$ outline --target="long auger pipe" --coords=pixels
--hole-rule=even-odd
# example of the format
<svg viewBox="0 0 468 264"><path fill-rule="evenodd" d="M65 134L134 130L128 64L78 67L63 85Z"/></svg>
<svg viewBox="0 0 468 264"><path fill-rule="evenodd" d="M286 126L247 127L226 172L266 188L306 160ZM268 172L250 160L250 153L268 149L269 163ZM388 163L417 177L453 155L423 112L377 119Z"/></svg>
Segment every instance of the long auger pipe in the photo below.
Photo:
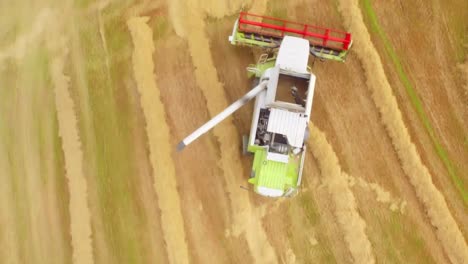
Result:
<svg viewBox="0 0 468 264"><path fill-rule="evenodd" d="M180 142L177 146L177 151L181 151L183 149L192 142L218 124L237 110L243 106L265 89L268 81L263 81L258 85L251 90L241 98L229 106L223 111L214 117L206 123L192 133Z"/></svg>

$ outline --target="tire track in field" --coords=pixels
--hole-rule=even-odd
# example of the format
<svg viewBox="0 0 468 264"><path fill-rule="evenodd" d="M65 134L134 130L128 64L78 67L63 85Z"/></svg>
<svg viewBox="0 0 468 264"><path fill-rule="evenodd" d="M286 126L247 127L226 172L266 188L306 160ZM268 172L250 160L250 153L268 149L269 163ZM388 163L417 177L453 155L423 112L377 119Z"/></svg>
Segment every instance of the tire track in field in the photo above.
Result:
<svg viewBox="0 0 468 264"><path fill-rule="evenodd" d="M348 180L349 176L342 170L339 164L338 158L332 147L327 140L324 133L323 133L311 123L309 125L310 133L309 148L316 159L320 168L322 174L325 179L325 183L332 198L335 206L335 215L344 234L344 237L355 263L375 263L375 258L373 253L371 244L365 232L366 224L358 212L355 198L348 184Z"/></svg>
<svg viewBox="0 0 468 264"><path fill-rule="evenodd" d="M69 77L64 74L64 69L68 52L65 47L64 39L54 38L54 43L49 43L49 47L54 51L59 48L58 53L51 63L51 77L54 88L59 134L62 141L62 150L64 154L66 177L68 181L68 185L70 200L69 208L70 212L70 224L73 255L73 263L82 264L94 263L93 257L91 221L90 211L88 205L88 195L86 178L83 172L83 153L77 125L77 120L74 103L69 90Z"/></svg>
<svg viewBox="0 0 468 264"><path fill-rule="evenodd" d="M444 197L432 182L432 178L428 170L423 164L421 159L405 125L395 97L384 71L381 60L377 51L371 41L370 35L365 25L359 5L358 0L339 0L339 10L349 31L353 33L354 39L354 49L363 66L367 80L367 86L371 91L373 100L379 110L384 124L399 158L401 162L403 170L408 177L416 192L418 198L424 206L433 226L436 228L436 234L449 258L454 263L465 263L468 259L468 248L465 240L445 201Z"/></svg>
<svg viewBox="0 0 468 264"><path fill-rule="evenodd" d="M219 142L221 155L218 165L224 172L224 176L229 195L229 199L232 206L233 224L231 232L226 232L237 237L241 235L245 235L250 253L256 263L273 263L277 262L277 258L273 248L268 240L267 236L262 224L262 215L261 210L252 207L248 195L238 186L246 181L240 182L239 175L243 170L239 156L238 146L240 146L239 137L231 118L229 118L214 128L214 134ZM205 23L203 19L203 15L204 10L201 3L197 3L189 2L187 7L183 7L179 1L170 1L171 19L178 35L183 37L188 40L189 49L195 69L195 78L198 85L207 101L207 106L210 116L214 116L223 110L228 104L223 88L217 77L217 73L213 63L210 50L209 39L205 31ZM191 16L183 16L177 12L182 11L187 9L192 10ZM230 45L227 41L225 45ZM227 62L226 67L230 67ZM177 28L184 29L179 31ZM186 19L184 22L180 19Z"/></svg>
<svg viewBox="0 0 468 264"><path fill-rule="evenodd" d="M189 256L184 224L177 186L175 167L170 154L173 148L170 144L170 132L165 120L165 111L160 98L160 92L156 85L152 55L155 49L152 37L152 29L147 25L148 17L135 17L128 20L127 24L131 34L134 47L132 58L134 76L140 96L141 104L146 121L146 125L150 154L150 158L153 169L154 187L158 197L159 206L161 210L161 218L163 229L164 239L167 244L167 250L170 263L189 263Z"/></svg>

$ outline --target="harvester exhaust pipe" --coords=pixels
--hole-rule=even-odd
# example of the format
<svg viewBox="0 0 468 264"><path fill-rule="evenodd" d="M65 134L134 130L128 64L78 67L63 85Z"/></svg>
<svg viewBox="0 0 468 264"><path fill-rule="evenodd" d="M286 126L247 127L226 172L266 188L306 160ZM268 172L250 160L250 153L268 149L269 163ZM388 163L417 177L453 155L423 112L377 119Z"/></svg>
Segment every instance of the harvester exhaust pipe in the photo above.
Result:
<svg viewBox="0 0 468 264"><path fill-rule="evenodd" d="M192 142L215 126L233 113L254 98L261 92L266 88L268 81L263 81L258 85L251 90L241 98L229 106L223 111L214 117L206 123L192 133L180 142L177 146L177 151L181 151L183 149Z"/></svg>

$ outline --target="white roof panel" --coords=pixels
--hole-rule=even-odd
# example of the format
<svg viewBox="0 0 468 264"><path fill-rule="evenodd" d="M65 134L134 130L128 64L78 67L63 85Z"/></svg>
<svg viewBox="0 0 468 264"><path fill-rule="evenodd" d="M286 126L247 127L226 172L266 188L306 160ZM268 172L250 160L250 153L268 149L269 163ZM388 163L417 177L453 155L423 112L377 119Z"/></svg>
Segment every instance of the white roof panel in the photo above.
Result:
<svg viewBox="0 0 468 264"><path fill-rule="evenodd" d="M274 133L282 134L286 136L288 140L288 142L291 146L301 148L303 144L305 131L307 124L307 117L300 113L292 112L285 110L272 108L270 114L268 124L267 131Z"/></svg>
<svg viewBox="0 0 468 264"><path fill-rule="evenodd" d="M268 151L266 159L269 160L270 160L283 163L288 163L289 159L289 156L287 155L277 153L269 152Z"/></svg>
<svg viewBox="0 0 468 264"><path fill-rule="evenodd" d="M282 41L281 44L276 62L276 65L279 65L282 70L298 73L304 74L308 73L307 70L308 61L310 48L308 40L301 38L289 36L285 36Z"/></svg>

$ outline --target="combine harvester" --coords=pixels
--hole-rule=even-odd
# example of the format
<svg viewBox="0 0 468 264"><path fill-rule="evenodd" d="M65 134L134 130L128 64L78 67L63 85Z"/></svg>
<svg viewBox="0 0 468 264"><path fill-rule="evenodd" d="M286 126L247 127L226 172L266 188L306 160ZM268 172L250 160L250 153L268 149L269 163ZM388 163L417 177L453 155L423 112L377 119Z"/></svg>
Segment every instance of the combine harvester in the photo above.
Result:
<svg viewBox="0 0 468 264"><path fill-rule="evenodd" d="M291 196L296 193L301 183L306 147L305 142L308 136L308 123L310 119L316 78L308 64L309 53L322 60L333 60L343 62L352 43L351 34L344 32L262 16L254 15L242 12L235 24L232 34L229 38L230 44L264 48L268 53L261 55L257 63L247 68L251 76L255 76L255 87L244 96L184 139L177 147L179 151L205 133L254 98L256 98L250 135L243 137L243 145L244 155L249 152L254 154L254 160L249 182L254 185L254 191L261 195L271 197Z"/></svg>

